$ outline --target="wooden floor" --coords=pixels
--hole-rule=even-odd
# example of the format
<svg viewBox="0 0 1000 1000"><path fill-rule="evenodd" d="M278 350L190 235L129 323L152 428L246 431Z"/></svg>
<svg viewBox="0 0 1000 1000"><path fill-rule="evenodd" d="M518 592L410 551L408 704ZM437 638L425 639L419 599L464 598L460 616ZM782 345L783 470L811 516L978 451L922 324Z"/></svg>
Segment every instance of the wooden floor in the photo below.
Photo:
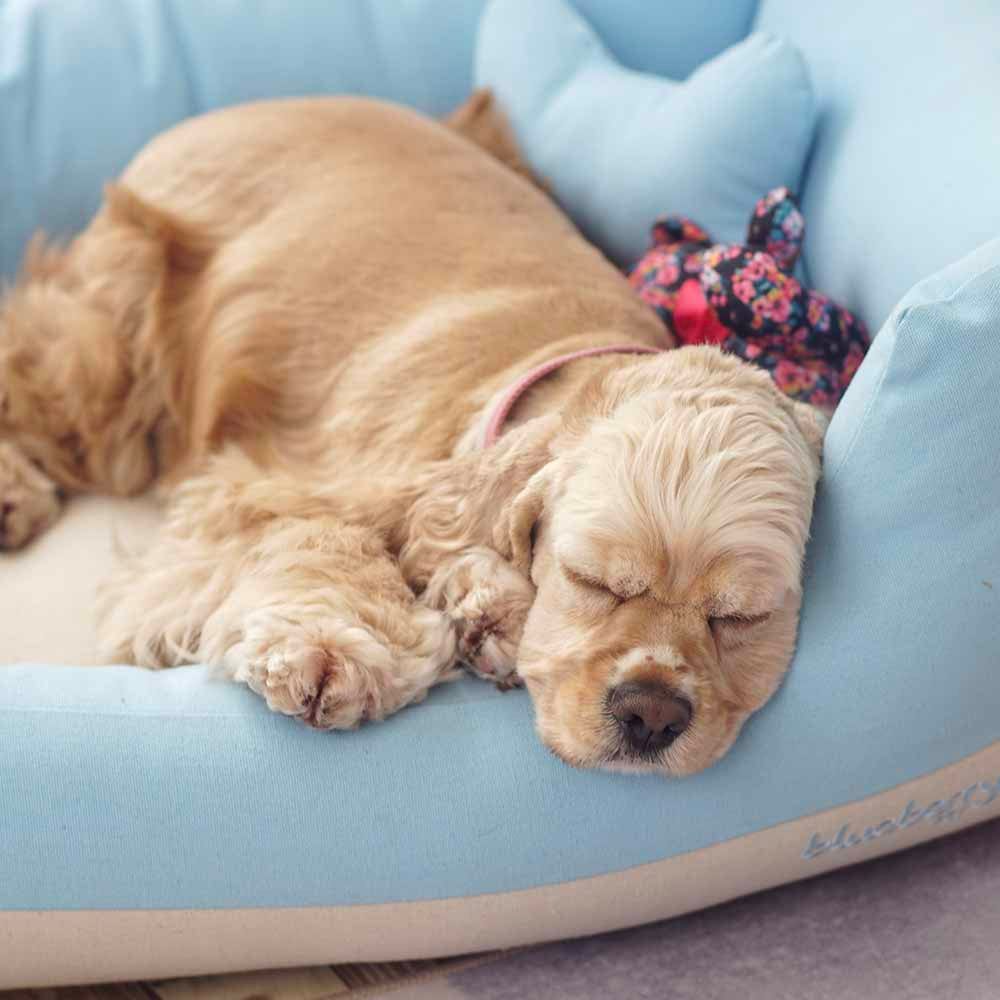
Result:
<svg viewBox="0 0 1000 1000"><path fill-rule="evenodd" d="M431 977L484 961L493 956L479 956L428 961L314 967L301 969L255 972L218 976L152 981L137 983L0 991L0 1000L322 1000L326 998L378 996L382 992L379 988Z"/></svg>

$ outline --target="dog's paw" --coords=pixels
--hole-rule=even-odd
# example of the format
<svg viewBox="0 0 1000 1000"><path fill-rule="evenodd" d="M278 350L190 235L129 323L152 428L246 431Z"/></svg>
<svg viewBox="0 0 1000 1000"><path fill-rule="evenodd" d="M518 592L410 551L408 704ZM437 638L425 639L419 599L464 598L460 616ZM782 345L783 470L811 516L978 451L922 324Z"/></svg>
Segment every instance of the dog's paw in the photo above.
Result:
<svg viewBox="0 0 1000 1000"><path fill-rule="evenodd" d="M463 554L442 567L431 580L424 599L448 615L457 629L459 658L476 674L495 683L503 689L519 685L521 681L516 672L517 654L526 620L535 596L533 585L497 553L487 549L475 549Z"/></svg>
<svg viewBox="0 0 1000 1000"><path fill-rule="evenodd" d="M233 679L243 682L264 698L271 710L297 717L310 726L319 729L354 729L363 721L379 719L399 707L401 691L392 674L389 651L364 628L330 624L321 631L284 621L249 622L243 641L231 649L225 658Z"/></svg>
<svg viewBox="0 0 1000 1000"><path fill-rule="evenodd" d="M0 441L0 550L12 551L21 548L51 526L58 517L61 505L58 487L12 444Z"/></svg>

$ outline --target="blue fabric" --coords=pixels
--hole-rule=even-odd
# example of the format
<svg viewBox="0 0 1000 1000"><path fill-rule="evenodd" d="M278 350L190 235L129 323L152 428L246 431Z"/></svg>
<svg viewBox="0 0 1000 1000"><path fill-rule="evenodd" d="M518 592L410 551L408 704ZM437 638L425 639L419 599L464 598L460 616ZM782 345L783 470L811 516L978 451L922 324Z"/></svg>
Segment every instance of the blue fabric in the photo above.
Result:
<svg viewBox="0 0 1000 1000"><path fill-rule="evenodd" d="M443 114L466 98L472 85L472 56L481 0L145 0L1 0L0 5L0 277L14 275L27 237L38 226L60 235L81 229L98 205L102 183L116 175L150 137L185 117L223 105L265 97L328 92L364 93L404 102L432 114ZM682 75L746 34L757 0L680 0L658 7L641 0L579 0L580 6L607 35L616 55L638 69ZM641 18L646 29L639 34L629 28Z"/></svg>
<svg viewBox="0 0 1000 1000"><path fill-rule="evenodd" d="M799 0L762 0L756 24L762 29L780 33L801 49L808 63L821 112L815 147L809 161L802 203L808 226L804 259L811 283L861 315L871 330L880 327L899 298L916 282L1000 234L1000 108L1000 5L993 0L955 0L944 6L907 0L882 0L878 2L804 3Z"/></svg>
<svg viewBox="0 0 1000 1000"><path fill-rule="evenodd" d="M527 161L551 186L558 199L588 237L622 266L634 264L648 246L653 219L667 212L694 218L719 242L742 243L752 208L765 193L782 185L797 191L816 116L807 69L796 49L775 36L759 32L703 65L684 82L628 70L612 57L598 35L566 0L491 0L481 20L476 58L476 82L493 89L511 120Z"/></svg>
<svg viewBox="0 0 1000 1000"><path fill-rule="evenodd" d="M1000 416L1000 240L917 285L893 311L832 422L809 556L799 651L786 684L716 768L683 782L572 771L543 750L532 731L529 699L470 681L445 687L388 722L347 734L320 734L268 712L258 698L195 667L155 674L124 668L0 668L0 909L277 906L425 899L525 888L615 871L730 838L865 796L936 769L1000 739L1000 533L996 529ZM84 0L0 2L0 248L7 268L35 223L78 226L92 207L99 185L151 132L198 108L264 94L347 88L393 96L437 112L459 102L470 82L476 2L253 3L254 17L233 0L109 0L99 8ZM814 282L874 316L913 281L991 227L998 156L979 94L997 93L987 4L928 17L907 4L894 19L871 9L831 12L768 0L764 13L777 31L784 20L820 80L824 123L806 188ZM749 11L745 4L716 32L698 27L701 3L662 5L684 23L673 32L667 15L639 0L602 5L580 1L617 56L675 77L737 37ZM913 87L938 43L963 54L956 73L929 73L948 99L905 100L894 79ZM948 210L928 226L927 206L945 192ZM964 94L977 115L973 129L954 99ZM518 70L532 76L546 54Z"/></svg>
<svg viewBox="0 0 1000 1000"><path fill-rule="evenodd" d="M337 91L368 94L406 101L428 112L443 113L465 98L471 85L471 42L481 3L432 0L388 3L371 0L306 0L290 4L280 0L74 0L8 0L0 5L0 220L0 274L15 272L25 240L38 225L58 234L80 229L97 207L103 182L116 175L152 136L185 117L222 105L266 97Z"/></svg>

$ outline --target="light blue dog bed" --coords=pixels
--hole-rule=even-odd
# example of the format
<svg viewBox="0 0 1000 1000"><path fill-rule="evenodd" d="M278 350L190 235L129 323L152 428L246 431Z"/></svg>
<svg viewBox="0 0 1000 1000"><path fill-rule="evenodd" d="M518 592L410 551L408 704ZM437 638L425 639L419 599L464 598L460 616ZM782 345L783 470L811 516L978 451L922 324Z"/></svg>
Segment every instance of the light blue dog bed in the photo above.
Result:
<svg viewBox="0 0 1000 1000"><path fill-rule="evenodd" d="M21 664L0 670L0 988L338 961L403 959L490 948L640 923L874 856L1000 813L1000 175L998 8L969 0L944 9L902 0L817 6L792 1L580 0L575 4L625 66L679 79L757 27L784 37L801 50L814 87L819 126L803 180L808 278L882 330L830 428L811 544L798 653L787 682L720 765L682 781L572 771L547 754L533 734L529 698L469 680L438 689L425 705L351 734L320 734L273 714L246 689L212 681L201 667L162 672ZM97 204L100 188L152 134L191 113L252 98L312 92L369 93L442 114L465 99L473 83L479 0L350 0L288 4L273 0L5 0L0 9L0 261L11 276L32 229L77 230ZM657 132L640 137L651 148L692 139ZM557 156L548 169L558 194L562 167ZM696 209L665 202L646 214Z"/></svg>

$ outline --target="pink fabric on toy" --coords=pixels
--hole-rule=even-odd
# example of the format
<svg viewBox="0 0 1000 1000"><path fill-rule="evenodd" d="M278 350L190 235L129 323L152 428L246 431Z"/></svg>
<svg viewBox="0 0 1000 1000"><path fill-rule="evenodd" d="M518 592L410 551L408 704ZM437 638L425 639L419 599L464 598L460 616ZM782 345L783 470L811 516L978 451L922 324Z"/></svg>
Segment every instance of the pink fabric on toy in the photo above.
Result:
<svg viewBox="0 0 1000 1000"><path fill-rule="evenodd" d="M861 320L817 290L803 286L793 271L804 240L805 221L792 195L786 188L777 188L758 201L752 213L745 245L714 244L708 233L693 221L676 215L663 218L653 226L651 247L630 273L630 281L642 299L654 309L682 345L711 343L767 370L781 390L793 398L830 411L838 403L865 355L870 339Z"/></svg>

